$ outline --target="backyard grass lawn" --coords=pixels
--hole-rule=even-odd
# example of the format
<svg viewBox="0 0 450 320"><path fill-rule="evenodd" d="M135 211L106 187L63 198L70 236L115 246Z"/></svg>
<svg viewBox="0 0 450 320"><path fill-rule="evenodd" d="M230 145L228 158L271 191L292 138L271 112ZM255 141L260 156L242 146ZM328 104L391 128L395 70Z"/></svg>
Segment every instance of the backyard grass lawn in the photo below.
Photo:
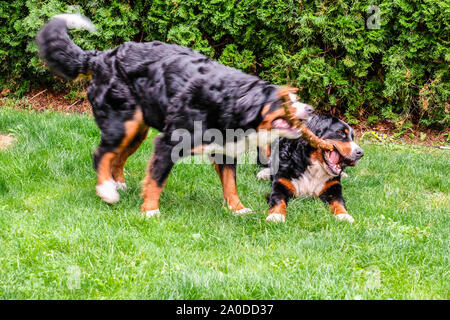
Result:
<svg viewBox="0 0 450 320"><path fill-rule="evenodd" d="M39 113L1 108L0 113L0 133L14 135L15 139L12 145L0 151L0 299L344 299L449 299L449 192L450 152L430 148L395 145L361 144L366 154L358 166L347 170L349 178L343 179L344 193L349 211L356 220L353 225L335 220L320 200L305 198L290 201L286 224L270 224L265 221L267 206L264 195L270 192L270 183L256 180L257 165L244 163L238 167L238 191L244 204L254 209L254 214L242 217L233 216L223 204L220 183L212 165L178 163L171 174L161 200L161 218L148 220L140 215L141 183L151 151L155 131L126 165L127 191L121 191L121 201L115 205L104 204L95 194L95 177L91 157L99 141L99 131L89 115L69 115L47 112Z"/></svg>

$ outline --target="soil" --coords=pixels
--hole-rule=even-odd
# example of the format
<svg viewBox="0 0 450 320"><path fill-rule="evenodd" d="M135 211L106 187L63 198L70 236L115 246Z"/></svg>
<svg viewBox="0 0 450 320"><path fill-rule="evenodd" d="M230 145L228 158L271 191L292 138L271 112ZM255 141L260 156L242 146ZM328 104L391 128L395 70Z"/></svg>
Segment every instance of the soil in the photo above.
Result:
<svg viewBox="0 0 450 320"><path fill-rule="evenodd" d="M0 134L0 150L6 149L7 148L12 145L14 141L14 137L9 135L4 134Z"/></svg>
<svg viewBox="0 0 450 320"><path fill-rule="evenodd" d="M387 138L386 139L409 144L431 146L446 146L450 145L450 127L443 130L437 130L422 128L416 125L400 134L394 123L388 122L386 121L377 123L369 126L364 120L359 123L352 126L356 132L356 136L361 137L364 133L370 140L379 140L373 135L369 133L374 132L382 138L385 134Z"/></svg>
<svg viewBox="0 0 450 320"><path fill-rule="evenodd" d="M450 135L450 127L440 131L429 129L424 129L414 125L411 129L405 130L401 135L394 124L386 121L373 124L369 126L365 120L359 123L351 126L355 129L356 136L360 137L364 135L364 137L375 141L380 139L375 137L374 132L380 137L386 136L389 141L396 134L395 141L418 145L435 146L440 146L449 145ZM31 108L38 111L51 110L66 113L85 113L92 114L91 107L86 97L85 90L73 97L69 98L70 95L68 91L55 91L48 89L41 90L35 90L26 95L26 99L22 106L17 106L20 108ZM0 92L0 98L1 98L9 92Z"/></svg>
<svg viewBox="0 0 450 320"><path fill-rule="evenodd" d="M90 104L86 97L86 92L84 91L78 94L73 99L69 98L69 91L55 91L47 89L42 90L36 90L32 91L26 95L27 101L28 106L37 111L52 110L65 113L92 113Z"/></svg>

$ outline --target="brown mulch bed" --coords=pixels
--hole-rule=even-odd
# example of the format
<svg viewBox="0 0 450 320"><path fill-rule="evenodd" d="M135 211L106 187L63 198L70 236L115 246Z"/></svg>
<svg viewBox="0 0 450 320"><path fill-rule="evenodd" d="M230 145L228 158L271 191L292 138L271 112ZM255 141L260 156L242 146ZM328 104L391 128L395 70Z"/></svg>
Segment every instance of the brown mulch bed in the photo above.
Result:
<svg viewBox="0 0 450 320"><path fill-rule="evenodd" d="M48 89L35 90L26 95L26 102L23 107L30 108L38 111L51 110L66 113L87 113L92 114L91 107L86 97L85 91L75 95L71 94L67 91L55 91ZM448 136L445 135L450 133L450 128L440 131L429 129L422 129L416 126L404 132L404 134L396 138L395 141L418 145L437 146L448 145ZM382 137L384 134L388 137L392 137L398 131L393 123L387 122L380 122L374 125L368 126L366 121L362 121L356 125L351 125L355 130L356 136L360 137L364 134L372 131L377 133L377 135ZM0 98L9 93L7 92L0 92ZM415 137L409 137L412 133ZM423 140L423 134L427 135ZM374 136L373 140L378 140Z"/></svg>
<svg viewBox="0 0 450 320"><path fill-rule="evenodd" d="M27 99L27 104L32 108L37 111L42 111L50 109L55 111L67 113L92 113L90 104L86 97L86 92L84 91L78 94L74 97L69 98L69 91L55 91L47 89L42 90L35 90L26 95Z"/></svg>
<svg viewBox="0 0 450 320"><path fill-rule="evenodd" d="M410 129L406 130L403 134L395 138L394 141L417 145L434 146L440 146L449 145L450 133L450 127L440 131L426 128L419 128L416 124ZM394 136L398 131L394 123L386 122L379 122L374 125L368 126L366 122L362 121L356 125L352 125L358 137L360 137L363 133L374 132L379 136L386 135L388 138ZM421 137L421 133L426 135L424 139ZM413 137L409 137L412 133Z"/></svg>

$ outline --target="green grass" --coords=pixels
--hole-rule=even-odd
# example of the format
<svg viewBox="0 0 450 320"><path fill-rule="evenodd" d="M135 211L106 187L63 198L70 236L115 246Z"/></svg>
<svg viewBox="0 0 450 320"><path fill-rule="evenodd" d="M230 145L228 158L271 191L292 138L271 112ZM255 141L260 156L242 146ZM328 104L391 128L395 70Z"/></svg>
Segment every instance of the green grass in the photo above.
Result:
<svg viewBox="0 0 450 320"><path fill-rule="evenodd" d="M270 183L255 179L257 165L243 164L238 167L238 189L242 202L255 210L255 214L236 218L223 205L219 181L211 165L176 164L161 199L161 219L144 219L140 213L140 185L152 147L151 138L129 160L126 167L128 190L121 192L121 201L115 205L104 204L95 194L95 174L92 168L91 155L99 140L99 132L90 116L26 112L3 108L0 112L0 132L13 134L17 139L13 146L0 152L0 298L13 299L320 299L449 299L449 187L450 157L447 151L397 145L364 144L365 156L357 167L348 169L349 178L342 180L349 211L357 221L353 225L335 220L318 199L296 199L289 204L286 224L269 224L265 222L266 208L265 194L270 193Z"/></svg>

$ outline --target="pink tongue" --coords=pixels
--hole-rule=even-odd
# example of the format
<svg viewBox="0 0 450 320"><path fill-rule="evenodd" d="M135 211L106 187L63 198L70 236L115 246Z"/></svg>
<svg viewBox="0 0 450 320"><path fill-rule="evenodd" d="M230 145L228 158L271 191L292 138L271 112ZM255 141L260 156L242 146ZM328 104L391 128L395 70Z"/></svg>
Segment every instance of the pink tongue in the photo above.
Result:
<svg viewBox="0 0 450 320"><path fill-rule="evenodd" d="M340 158L339 154L335 151L332 151L329 156L329 159L335 164L337 164L338 163Z"/></svg>
<svg viewBox="0 0 450 320"><path fill-rule="evenodd" d="M281 119L277 119L274 124L279 128L288 128L289 126L289 125L285 120Z"/></svg>

